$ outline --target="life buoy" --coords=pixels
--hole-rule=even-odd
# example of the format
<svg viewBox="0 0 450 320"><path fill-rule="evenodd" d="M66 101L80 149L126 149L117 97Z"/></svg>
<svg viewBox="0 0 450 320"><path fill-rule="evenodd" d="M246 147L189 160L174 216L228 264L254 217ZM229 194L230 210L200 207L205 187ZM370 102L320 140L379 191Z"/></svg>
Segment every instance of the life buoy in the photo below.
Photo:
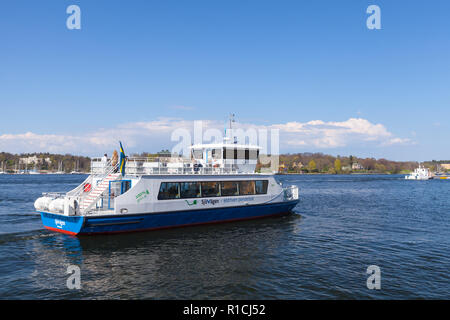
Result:
<svg viewBox="0 0 450 320"><path fill-rule="evenodd" d="M84 186L84 192L90 192L91 190L91 184L90 183L86 183Z"/></svg>

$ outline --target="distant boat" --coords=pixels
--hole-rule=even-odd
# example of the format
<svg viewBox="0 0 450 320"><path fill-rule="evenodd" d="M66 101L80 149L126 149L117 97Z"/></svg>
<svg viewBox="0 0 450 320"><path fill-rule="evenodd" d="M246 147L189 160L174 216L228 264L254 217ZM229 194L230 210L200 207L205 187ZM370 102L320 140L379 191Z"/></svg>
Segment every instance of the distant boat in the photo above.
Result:
<svg viewBox="0 0 450 320"><path fill-rule="evenodd" d="M14 173L15 174L25 174L27 173L26 169L21 169L21 167L20 162L19 162L15 164Z"/></svg>
<svg viewBox="0 0 450 320"><path fill-rule="evenodd" d="M410 180L428 180L432 178L431 174L428 168L422 167L424 166L419 165L419 167L415 169L412 173L406 176L405 175L405 179Z"/></svg>
<svg viewBox="0 0 450 320"><path fill-rule="evenodd" d="M83 173L79 172L79 161L77 160L75 169L69 174L81 174Z"/></svg>
<svg viewBox="0 0 450 320"><path fill-rule="evenodd" d="M7 172L5 170L4 166L4 162L2 162L0 170L0 174L7 174Z"/></svg>
<svg viewBox="0 0 450 320"><path fill-rule="evenodd" d="M28 174L34 174L32 175L40 174L39 170L37 169L36 165L35 165L33 170L28 170Z"/></svg>
<svg viewBox="0 0 450 320"><path fill-rule="evenodd" d="M19 170L19 174L29 174L29 170L28 169L27 164L25 164L25 168L24 170ZM20 165L19 168L20 169Z"/></svg>
<svg viewBox="0 0 450 320"><path fill-rule="evenodd" d="M63 170L63 165L62 161L59 162L58 171L53 174L65 174L65 172Z"/></svg>
<svg viewBox="0 0 450 320"><path fill-rule="evenodd" d="M439 173L435 173L435 175L431 178L433 179L450 180L450 175L447 173L437 172Z"/></svg>

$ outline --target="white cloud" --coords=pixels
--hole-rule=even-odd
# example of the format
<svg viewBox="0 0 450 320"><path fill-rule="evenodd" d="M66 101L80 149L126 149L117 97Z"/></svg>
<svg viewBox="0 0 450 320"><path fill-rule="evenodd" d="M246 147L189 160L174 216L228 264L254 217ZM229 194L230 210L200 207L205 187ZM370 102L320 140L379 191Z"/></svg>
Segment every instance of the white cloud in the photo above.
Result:
<svg viewBox="0 0 450 320"><path fill-rule="evenodd" d="M321 120L315 120L304 123L296 122L289 122L285 124L278 124L271 127L278 128L282 134L284 143L291 145L303 145L318 148L332 148L349 146L357 144L372 142L381 144L391 143L389 144L407 143L405 139L396 138L381 124L374 124L365 119L359 118L352 118L341 122L325 122Z"/></svg>
<svg viewBox="0 0 450 320"><path fill-rule="evenodd" d="M59 152L64 149L68 149L75 148L78 143L82 142L82 138L77 137L45 134L41 135L30 132L22 134L6 134L0 135L0 148L2 151L25 152L32 150L41 150L51 152Z"/></svg>
<svg viewBox="0 0 450 320"><path fill-rule="evenodd" d="M416 144L415 142L410 139L406 138L392 138L382 143L382 146L386 146L406 144L412 145Z"/></svg>
<svg viewBox="0 0 450 320"><path fill-rule="evenodd" d="M177 118L159 118L153 121L143 122L125 123L112 128L105 128L81 135L68 135L38 134L30 132L22 134L6 134L0 135L0 151L17 153L34 152L42 152L83 154L93 156L112 152L113 148L117 148L119 139L124 143L125 150L130 152L157 151L163 148L171 149L176 143L170 140L173 132L177 129L184 128L193 135L194 122ZM279 124L257 126L247 123L239 123L234 126L246 130L252 128L257 130L264 129L278 129L280 139L279 152L306 151L313 149L326 149L344 147L351 147L370 144L375 147L379 147L413 143L412 140L396 137L388 131L383 124L374 124L363 118L351 118L341 122L327 122L320 120L315 120L307 122L290 122ZM212 128L223 131L224 121L203 120L203 134L207 130Z"/></svg>

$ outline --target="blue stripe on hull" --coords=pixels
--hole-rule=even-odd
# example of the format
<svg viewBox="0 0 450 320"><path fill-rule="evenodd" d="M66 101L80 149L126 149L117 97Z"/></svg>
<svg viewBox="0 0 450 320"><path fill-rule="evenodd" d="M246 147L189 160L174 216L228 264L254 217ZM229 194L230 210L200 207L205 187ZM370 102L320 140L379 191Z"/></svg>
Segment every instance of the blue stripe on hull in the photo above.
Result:
<svg viewBox="0 0 450 320"><path fill-rule="evenodd" d="M159 213L151 213L121 216L91 217L80 217L66 217L66 216L42 213L43 223L48 229L63 232L62 230L67 230L69 234L92 234L113 233L139 231L187 226L194 225L224 222L260 218L287 213L294 208L299 200L288 202L249 206L222 208L217 208ZM54 220L60 217L74 219L66 222L63 228L56 229ZM48 218L44 218L44 215L52 215Z"/></svg>
<svg viewBox="0 0 450 320"><path fill-rule="evenodd" d="M295 207L298 201L291 202L240 207L222 208L183 211L163 213L132 215L124 217L113 216L107 217L88 217L84 226L81 230L79 234L112 233L138 231L168 228L213 223L259 218L286 213Z"/></svg>

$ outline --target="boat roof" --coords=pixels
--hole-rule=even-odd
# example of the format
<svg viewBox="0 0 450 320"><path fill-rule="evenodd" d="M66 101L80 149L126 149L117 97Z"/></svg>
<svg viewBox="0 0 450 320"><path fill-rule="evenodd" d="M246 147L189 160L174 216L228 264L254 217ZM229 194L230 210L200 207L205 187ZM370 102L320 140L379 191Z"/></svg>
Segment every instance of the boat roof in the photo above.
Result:
<svg viewBox="0 0 450 320"><path fill-rule="evenodd" d="M218 148L247 149L261 149L261 147L254 145L249 145L230 143L214 143L210 144L195 144L189 147L192 149L204 149L209 148L213 149Z"/></svg>

